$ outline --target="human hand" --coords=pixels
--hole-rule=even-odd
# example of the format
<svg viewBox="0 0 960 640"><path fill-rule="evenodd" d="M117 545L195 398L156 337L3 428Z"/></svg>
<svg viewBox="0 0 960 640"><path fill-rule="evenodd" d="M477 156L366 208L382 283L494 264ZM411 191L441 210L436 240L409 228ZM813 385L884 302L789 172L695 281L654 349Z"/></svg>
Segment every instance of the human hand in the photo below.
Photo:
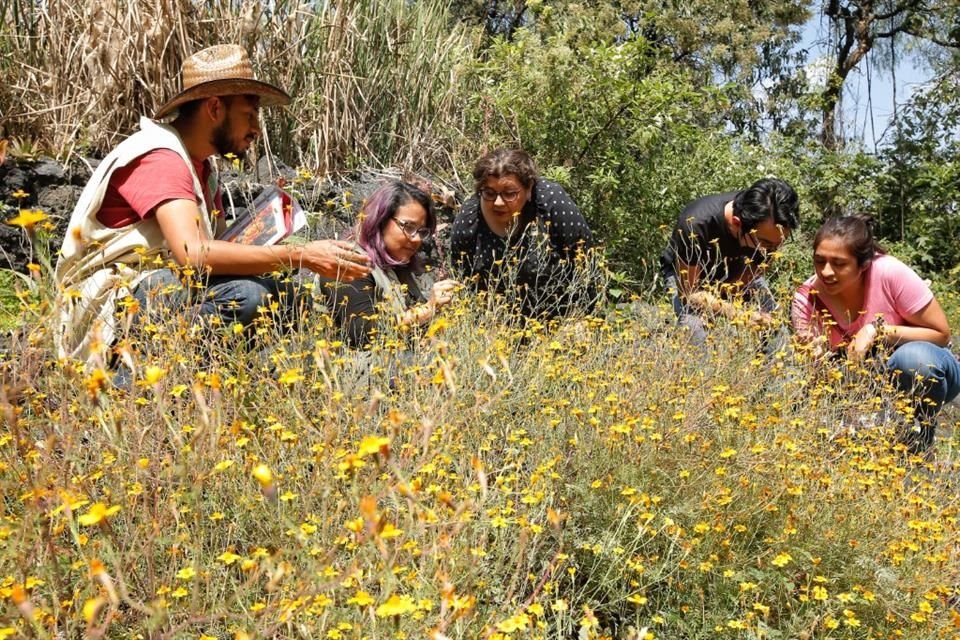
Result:
<svg viewBox="0 0 960 640"><path fill-rule="evenodd" d="M450 279L446 279L434 283L431 291L430 302L434 305L439 307L447 304L452 301L454 292L461 286L458 281Z"/></svg>
<svg viewBox="0 0 960 640"><path fill-rule="evenodd" d="M357 278L367 275L370 271L368 255L355 251L353 243L337 240L322 240L310 242L303 246L301 257L302 265L317 273L329 278L335 278L344 282L349 282Z"/></svg>
<svg viewBox="0 0 960 640"><path fill-rule="evenodd" d="M875 342L878 334L877 326L872 323L868 323L861 328L856 334L847 349L848 358L854 361L859 361L863 359Z"/></svg>
<svg viewBox="0 0 960 640"><path fill-rule="evenodd" d="M749 318L752 325L757 328L762 330L770 328L774 321L771 313L754 311L750 313Z"/></svg>

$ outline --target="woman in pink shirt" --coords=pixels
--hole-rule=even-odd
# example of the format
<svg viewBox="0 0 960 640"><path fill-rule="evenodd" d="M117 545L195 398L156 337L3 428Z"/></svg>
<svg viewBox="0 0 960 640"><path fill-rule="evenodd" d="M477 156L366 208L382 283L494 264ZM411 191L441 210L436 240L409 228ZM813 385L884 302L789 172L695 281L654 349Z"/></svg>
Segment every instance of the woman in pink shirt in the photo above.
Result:
<svg viewBox="0 0 960 640"><path fill-rule="evenodd" d="M868 219L858 216L841 216L827 220L814 238L814 264L816 273L798 289L792 304L792 318L795 331L801 339L819 342L833 352L845 351L849 359L857 361L874 351L893 351L886 362L886 370L895 372L894 381L900 390L915 396L918 430L911 429L904 439L912 452L924 451L933 444L937 414L944 403L950 401L960 393L960 363L949 349L950 331L945 314L927 284L910 268L883 250L874 240Z"/></svg>

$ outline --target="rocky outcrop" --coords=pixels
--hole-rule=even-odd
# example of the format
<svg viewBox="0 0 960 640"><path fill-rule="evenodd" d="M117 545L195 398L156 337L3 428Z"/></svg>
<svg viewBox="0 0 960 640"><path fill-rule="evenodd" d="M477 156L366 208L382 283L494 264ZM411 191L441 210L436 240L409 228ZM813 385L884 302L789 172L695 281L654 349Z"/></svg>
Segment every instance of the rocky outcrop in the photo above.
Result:
<svg viewBox="0 0 960 640"><path fill-rule="evenodd" d="M51 228L47 241L52 253L61 245L68 220L83 188L96 165L96 161L84 160L64 166L49 158L30 159L8 158L0 167L0 266L24 272L32 257L32 249L25 233L19 228L1 223L17 215L18 209L38 209L49 216ZM307 239L343 237L350 231L363 200L373 192L384 179L401 177L398 171L368 171L345 177L316 179L299 173L286 165L263 158L251 172L237 171L228 167L220 173L224 188L225 208L238 211L249 206L266 185L282 177L288 190L294 193L306 211L310 212L310 227L302 234ZM435 181L431 187L441 223L452 221L456 202L453 193ZM27 193L26 197L18 198L13 195L18 192ZM428 252L435 253L432 246L427 246Z"/></svg>

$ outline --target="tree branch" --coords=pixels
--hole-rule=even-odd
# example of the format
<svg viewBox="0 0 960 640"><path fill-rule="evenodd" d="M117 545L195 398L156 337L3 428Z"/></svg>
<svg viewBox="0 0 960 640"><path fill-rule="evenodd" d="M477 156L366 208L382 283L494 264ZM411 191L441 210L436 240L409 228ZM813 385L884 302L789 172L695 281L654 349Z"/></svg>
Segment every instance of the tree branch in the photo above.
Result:
<svg viewBox="0 0 960 640"><path fill-rule="evenodd" d="M876 39L883 39L890 38L900 33L909 33L906 23L904 23L888 31L875 34L872 36ZM917 35L912 33L909 35Z"/></svg>
<svg viewBox="0 0 960 640"><path fill-rule="evenodd" d="M875 20L886 20L891 19L907 11L922 9L923 4L922 0L912 0L897 6L891 11L884 14L875 14Z"/></svg>
<svg viewBox="0 0 960 640"><path fill-rule="evenodd" d="M956 41L943 40L936 36L926 33L920 33L910 29L905 29L905 32L912 36L929 41L930 42L939 46L952 49L960 49L960 42Z"/></svg>

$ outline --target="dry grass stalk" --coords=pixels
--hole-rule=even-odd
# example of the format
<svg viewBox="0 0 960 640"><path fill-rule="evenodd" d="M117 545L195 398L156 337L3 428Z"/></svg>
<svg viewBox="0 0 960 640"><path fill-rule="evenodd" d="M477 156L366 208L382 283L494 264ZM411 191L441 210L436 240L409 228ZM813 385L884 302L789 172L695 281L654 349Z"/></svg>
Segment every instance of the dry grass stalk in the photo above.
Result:
<svg viewBox="0 0 960 640"><path fill-rule="evenodd" d="M117 0L74 3L56 0L40 5L24 0L0 2L0 66L6 81L0 89L0 121L13 135L66 159L77 152L103 154L134 129L140 114L150 114L177 89L179 67L185 55L216 42L240 42L248 48L260 75L285 87L296 99L287 111L268 115L267 136L273 151L293 162L327 173L352 166L399 164L407 168L420 168L442 155L437 140L455 103L455 63L471 49L465 31L451 25L444 3L435 0L413 6L403 0L308 3L280 0L268 10L261 3L247 0L239 4L220 0L197 3L179 0L121 2Z"/></svg>

